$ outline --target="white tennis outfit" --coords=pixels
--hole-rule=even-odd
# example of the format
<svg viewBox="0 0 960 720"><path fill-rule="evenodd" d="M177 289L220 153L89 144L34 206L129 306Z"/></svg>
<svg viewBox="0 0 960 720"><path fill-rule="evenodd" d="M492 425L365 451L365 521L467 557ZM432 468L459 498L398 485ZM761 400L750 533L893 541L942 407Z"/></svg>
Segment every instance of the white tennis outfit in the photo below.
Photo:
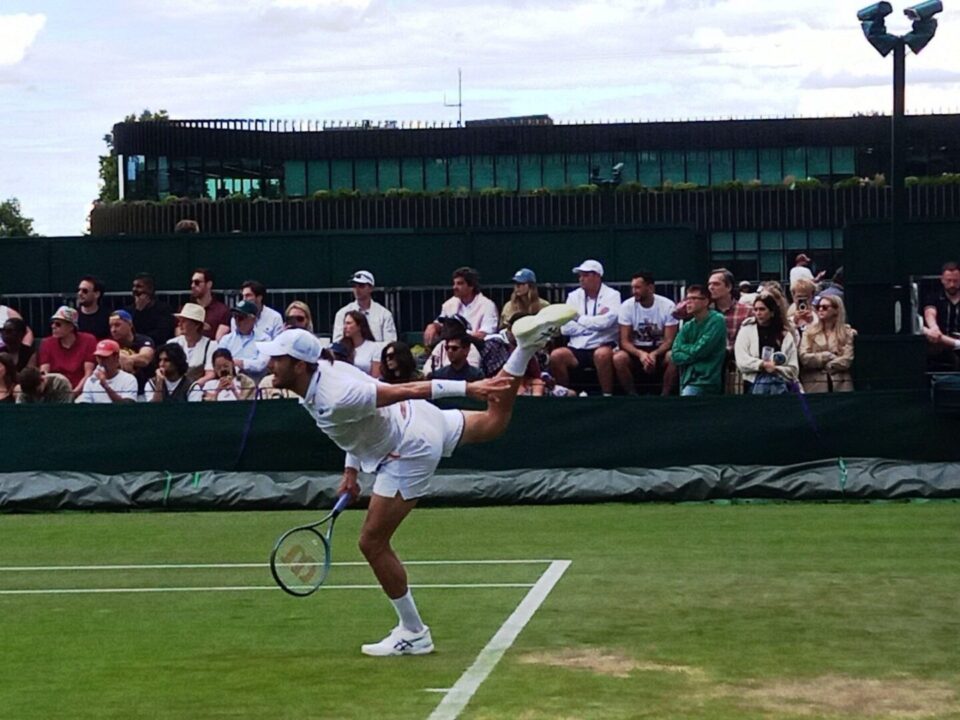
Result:
<svg viewBox="0 0 960 720"><path fill-rule="evenodd" d="M407 501L425 495L429 489L429 478L435 471L442 457L450 457L459 442L464 428L464 416L460 410L442 410L425 400L409 400L378 408L375 403L378 381L347 363L321 360L309 387L300 403L313 417L318 427L339 447L346 452L345 466L376 474L373 493L392 498L399 492Z"/></svg>

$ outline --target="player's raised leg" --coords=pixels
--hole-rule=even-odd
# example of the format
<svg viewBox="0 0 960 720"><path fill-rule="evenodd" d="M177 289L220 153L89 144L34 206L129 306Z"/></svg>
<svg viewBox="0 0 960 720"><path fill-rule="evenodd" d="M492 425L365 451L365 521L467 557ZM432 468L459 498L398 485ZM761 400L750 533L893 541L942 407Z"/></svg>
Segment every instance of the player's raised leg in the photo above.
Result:
<svg viewBox="0 0 960 720"><path fill-rule="evenodd" d="M493 440L505 431L511 419L515 399L527 367L536 352L542 349L559 328L577 316L576 310L565 304L545 306L538 314L521 318L514 323L512 330L517 346L498 375L512 379L509 387L502 392L489 398L487 408L482 411L465 411L463 433L459 444L487 442Z"/></svg>

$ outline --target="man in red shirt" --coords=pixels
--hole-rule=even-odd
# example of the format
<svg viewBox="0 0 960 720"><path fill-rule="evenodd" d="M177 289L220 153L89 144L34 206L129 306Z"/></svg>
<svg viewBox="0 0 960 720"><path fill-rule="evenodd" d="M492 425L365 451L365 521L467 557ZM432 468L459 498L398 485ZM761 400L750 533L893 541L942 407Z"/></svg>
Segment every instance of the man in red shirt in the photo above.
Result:
<svg viewBox="0 0 960 720"><path fill-rule="evenodd" d="M190 284L191 302L199 305L205 309L205 317L206 327L202 333L212 340L229 332L231 315L227 306L213 295L214 278L212 272L205 268L198 268L192 272Z"/></svg>
<svg viewBox="0 0 960 720"><path fill-rule="evenodd" d="M51 318L51 335L42 341L39 352L40 371L44 373L60 373L69 380L75 396L80 392L86 379L92 374L95 366L94 352L97 342L94 336L77 330L78 318L78 310L62 305Z"/></svg>

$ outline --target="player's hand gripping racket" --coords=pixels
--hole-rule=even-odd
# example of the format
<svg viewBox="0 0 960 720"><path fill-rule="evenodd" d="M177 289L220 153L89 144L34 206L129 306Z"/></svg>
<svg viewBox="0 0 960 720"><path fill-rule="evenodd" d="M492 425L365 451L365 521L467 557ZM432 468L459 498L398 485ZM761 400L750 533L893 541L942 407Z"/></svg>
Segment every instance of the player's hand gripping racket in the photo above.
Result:
<svg viewBox="0 0 960 720"><path fill-rule="evenodd" d="M331 512L319 521L290 529L279 537L270 555L270 566L273 577L279 586L289 594L300 597L308 596L317 590L326 579L331 563L331 541L335 520L351 501L350 493L343 493L339 497ZM325 535L321 531L321 526L328 522Z"/></svg>

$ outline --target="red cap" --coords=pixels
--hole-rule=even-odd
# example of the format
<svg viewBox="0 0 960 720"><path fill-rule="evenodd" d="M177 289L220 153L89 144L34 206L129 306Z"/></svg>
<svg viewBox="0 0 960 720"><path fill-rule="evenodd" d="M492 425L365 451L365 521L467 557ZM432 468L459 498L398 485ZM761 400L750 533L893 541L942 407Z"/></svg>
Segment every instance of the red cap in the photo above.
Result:
<svg viewBox="0 0 960 720"><path fill-rule="evenodd" d="M107 357L119 353L120 347L116 341L109 339L104 339L97 343L94 355Z"/></svg>

